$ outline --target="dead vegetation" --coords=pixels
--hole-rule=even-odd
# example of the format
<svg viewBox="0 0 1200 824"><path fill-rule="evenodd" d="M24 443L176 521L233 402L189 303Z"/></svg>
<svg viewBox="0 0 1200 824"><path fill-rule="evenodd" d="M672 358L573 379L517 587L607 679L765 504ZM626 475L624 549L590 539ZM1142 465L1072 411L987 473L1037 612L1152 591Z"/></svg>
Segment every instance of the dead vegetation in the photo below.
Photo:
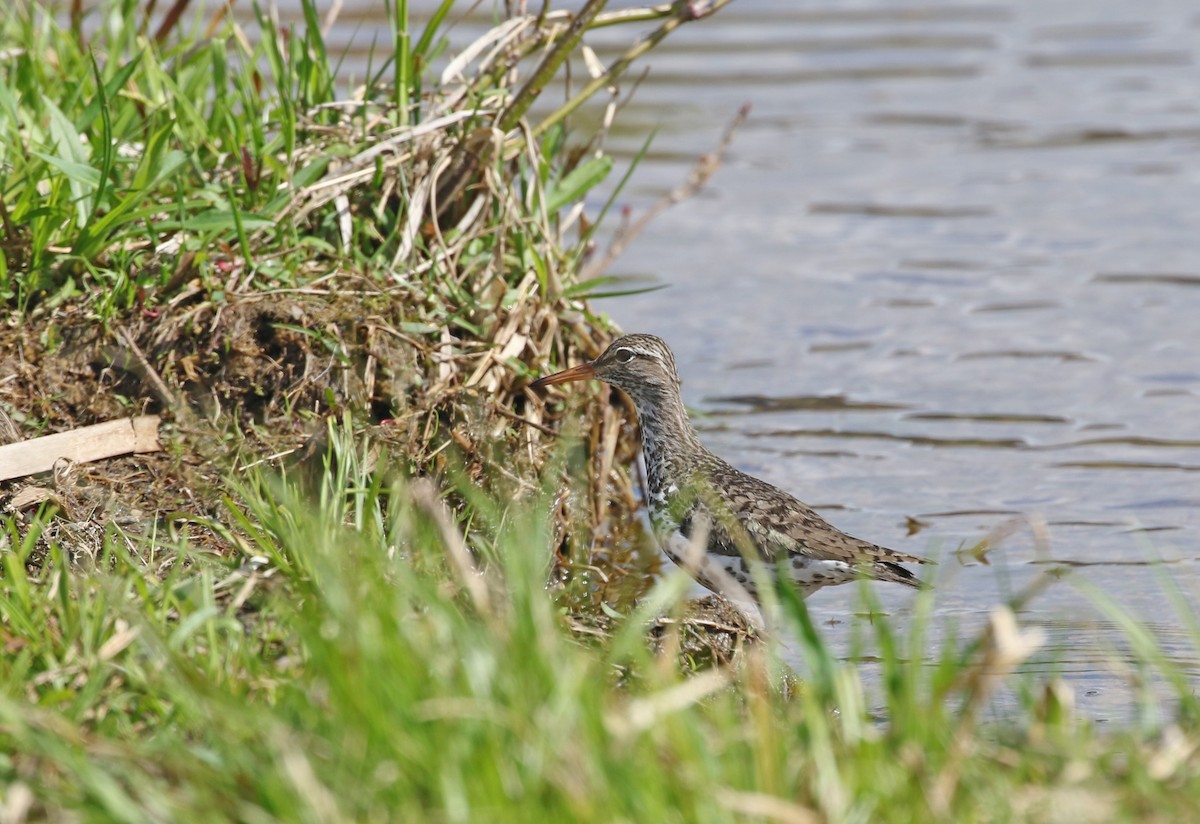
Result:
<svg viewBox="0 0 1200 824"><path fill-rule="evenodd" d="M179 301L150 317L143 311L130 312L109 330L81 318L78 306L45 314L40 323L7 328L0 335L0 400L25 438L136 414L163 415L168 452L76 467L34 482L50 486L65 518L72 523L137 517L150 520L169 514L218 515L226 477L265 459L278 464L324 430L324 418L349 410L414 474L461 472L483 486L498 477L534 492L542 466L560 446L546 405L527 394L528 375L540 365L594 354L604 338L582 344L560 325L553 310L528 297L495 311L484 327L489 344L456 335L451 328L413 333L405 307L413 292L402 285L344 293L331 278L323 294L241 297L219 307L196 292L194 302ZM592 470L571 481L589 485L555 509L565 564L574 553L568 535L590 547L612 545L611 534L632 520L637 499L628 474L634 447L627 410L593 390L572 414L577 416ZM578 524L600 523L606 536L579 531ZM26 485L12 482L4 489L6 502ZM100 539L104 530L79 532Z"/></svg>

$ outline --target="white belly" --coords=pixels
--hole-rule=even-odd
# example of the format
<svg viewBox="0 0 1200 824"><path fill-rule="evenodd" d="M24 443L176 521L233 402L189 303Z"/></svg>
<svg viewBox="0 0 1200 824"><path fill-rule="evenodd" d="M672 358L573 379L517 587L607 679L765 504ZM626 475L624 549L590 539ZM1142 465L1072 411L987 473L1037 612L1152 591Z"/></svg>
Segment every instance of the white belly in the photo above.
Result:
<svg viewBox="0 0 1200 824"><path fill-rule="evenodd" d="M780 575L791 581L805 598L824 587L849 582L856 577L854 568L844 562L816 559L798 555L791 556L778 563L766 564L763 570L754 570L755 563L742 557L709 553L695 547L692 541L676 529L657 536L662 549L671 560L685 570L703 586L716 593L736 600L757 599L757 580L771 580Z"/></svg>

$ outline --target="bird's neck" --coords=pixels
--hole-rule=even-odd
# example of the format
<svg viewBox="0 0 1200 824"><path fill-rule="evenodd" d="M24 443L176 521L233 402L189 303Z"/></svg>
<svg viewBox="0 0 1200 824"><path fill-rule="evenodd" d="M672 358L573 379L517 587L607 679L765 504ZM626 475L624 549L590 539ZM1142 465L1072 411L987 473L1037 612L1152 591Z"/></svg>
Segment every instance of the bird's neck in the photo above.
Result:
<svg viewBox="0 0 1200 824"><path fill-rule="evenodd" d="M687 471L695 462L694 458L705 451L689 419L677 388L643 387L637 392L632 394L640 424L644 457L647 470L647 480L652 496L682 479L672 477Z"/></svg>

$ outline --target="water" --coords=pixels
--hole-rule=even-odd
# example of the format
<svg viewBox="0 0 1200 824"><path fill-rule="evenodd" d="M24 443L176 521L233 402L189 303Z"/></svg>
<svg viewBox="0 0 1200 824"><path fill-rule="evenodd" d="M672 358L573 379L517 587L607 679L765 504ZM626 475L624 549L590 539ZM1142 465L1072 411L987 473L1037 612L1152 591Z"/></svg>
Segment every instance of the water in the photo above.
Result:
<svg viewBox="0 0 1200 824"><path fill-rule="evenodd" d="M625 165L655 127L659 136L621 203L641 211L679 185L744 101L754 109L708 189L658 218L611 270L631 283L669 288L600 304L625 330L654 332L671 342L706 444L740 468L794 492L850 533L899 549L938 557L939 625L970 633L985 622L990 608L1050 568L1072 573L1022 610L1022 620L1045 628L1050 651L1030 668L1061 673L1075 688L1079 709L1097 719L1127 719L1132 712L1122 633L1103 620L1077 581L1100 591L1153 626L1169 658L1200 673L1196 647L1164 593L1167 582L1193 602L1200 593L1200 424L1200 10L1189 0L1130 3L1102 0L1016 2L740 0L710 20L685 27L653 53L652 68L606 144ZM809 603L833 644L847 649L853 587L819 592ZM330 42L357 45L347 68L365 66L368 3L350 2ZM1014 519L1045 524L1043 541L1025 526L980 560L958 552ZM630 40L629 29L598 32L589 42L608 61ZM885 585L876 591L901 629L912 595ZM464 44L487 23L479 16L455 30Z"/></svg>

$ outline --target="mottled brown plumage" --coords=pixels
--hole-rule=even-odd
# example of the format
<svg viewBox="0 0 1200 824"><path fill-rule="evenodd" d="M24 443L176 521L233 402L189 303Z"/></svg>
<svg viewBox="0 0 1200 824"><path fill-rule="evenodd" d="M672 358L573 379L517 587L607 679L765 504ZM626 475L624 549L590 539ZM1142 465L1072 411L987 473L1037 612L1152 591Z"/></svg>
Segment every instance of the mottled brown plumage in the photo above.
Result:
<svg viewBox="0 0 1200 824"><path fill-rule="evenodd" d="M667 554L715 593L737 596L739 587L755 599L760 576L754 574L756 564L767 564L767 571L790 578L806 596L825 586L843 583L862 577L919 587L917 579L901 563L928 563L923 559L855 538L830 525L815 511L787 493L733 467L704 448L689 421L680 394L680 383L672 353L662 339L649 335L629 335L614 341L598 359L538 380L533 387L596 378L625 389L634 400L641 426L649 492L648 506L656 535ZM701 542L701 553L690 552L696 541Z"/></svg>

